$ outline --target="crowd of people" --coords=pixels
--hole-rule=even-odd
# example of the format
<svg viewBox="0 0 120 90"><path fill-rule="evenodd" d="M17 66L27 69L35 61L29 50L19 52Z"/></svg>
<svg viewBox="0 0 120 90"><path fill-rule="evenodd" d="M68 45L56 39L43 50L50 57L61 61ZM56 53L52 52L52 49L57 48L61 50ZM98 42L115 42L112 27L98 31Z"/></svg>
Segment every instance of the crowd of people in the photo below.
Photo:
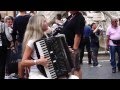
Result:
<svg viewBox="0 0 120 90"><path fill-rule="evenodd" d="M70 16L66 17L66 21L63 21L62 16L61 14L57 14L54 22L50 27L44 15L35 14L33 10L28 14L24 11L19 11L19 13L15 18L11 16L7 16L4 18L4 22L0 22L0 79L4 79L6 74L7 76L11 75L10 74L14 72L18 76L18 78L37 79L48 79L50 78L45 77L43 73L37 68L37 65L41 65L45 67L49 65L47 60L48 59L41 55L39 59L37 59L37 56L34 45L34 42L41 39L44 35L45 33L49 34L55 32L60 26L61 30L62 31L58 32L65 35L66 41L68 45L70 52L73 53L74 57L74 62L73 68L68 78L69 79L82 79L82 75L81 66L83 64L84 50L85 46L88 53L88 64L92 66L93 67L100 67L103 65L100 65L97 58L98 56L98 52L100 47L99 40L99 35L102 34L102 30L99 29L99 24L94 22L90 25L87 25L86 21L81 12L77 11L68 11L70 12ZM108 28L106 32L107 37L106 46L106 50L110 50L110 60L112 68L112 72L116 74L116 69L118 66L118 71L120 71L120 28L118 24L118 19L114 18L111 19L111 24ZM116 51L118 54L118 64L116 64L115 55ZM9 64L13 65L12 61L15 61L15 67L8 67L11 66ZM12 69L10 72L10 68L12 68L13 72L12 72ZM62 77L66 79L66 76ZM1 21L1 16L0 19Z"/></svg>

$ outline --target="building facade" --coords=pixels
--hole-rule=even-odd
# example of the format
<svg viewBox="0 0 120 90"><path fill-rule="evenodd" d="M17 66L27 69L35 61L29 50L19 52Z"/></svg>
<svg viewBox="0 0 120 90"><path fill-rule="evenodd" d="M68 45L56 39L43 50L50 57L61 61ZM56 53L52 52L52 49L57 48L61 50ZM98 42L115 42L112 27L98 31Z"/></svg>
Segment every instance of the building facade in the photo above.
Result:
<svg viewBox="0 0 120 90"><path fill-rule="evenodd" d="M0 11L0 13L2 16L3 19L5 16L15 16L16 15L16 11Z"/></svg>

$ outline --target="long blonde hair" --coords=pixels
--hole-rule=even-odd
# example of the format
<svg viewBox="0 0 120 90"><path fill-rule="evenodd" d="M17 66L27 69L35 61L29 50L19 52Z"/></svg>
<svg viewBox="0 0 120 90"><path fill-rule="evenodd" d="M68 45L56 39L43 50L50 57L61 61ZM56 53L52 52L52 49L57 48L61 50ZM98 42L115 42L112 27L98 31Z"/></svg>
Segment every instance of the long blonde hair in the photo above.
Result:
<svg viewBox="0 0 120 90"><path fill-rule="evenodd" d="M28 41L31 39L36 40L34 41L41 39L43 36L44 32L42 28L42 24L44 23L45 17L42 15L33 15L35 16L31 16L27 25L26 31L24 35L23 45L23 49L22 54L22 56L25 50L25 46L26 47Z"/></svg>

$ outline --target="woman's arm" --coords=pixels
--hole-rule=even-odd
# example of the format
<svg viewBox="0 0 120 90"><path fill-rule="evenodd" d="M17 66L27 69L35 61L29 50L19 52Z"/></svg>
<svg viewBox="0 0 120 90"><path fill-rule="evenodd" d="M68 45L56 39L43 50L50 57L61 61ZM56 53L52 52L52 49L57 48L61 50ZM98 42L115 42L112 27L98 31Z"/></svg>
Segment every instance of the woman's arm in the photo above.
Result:
<svg viewBox="0 0 120 90"><path fill-rule="evenodd" d="M27 67L35 65L34 61L31 59L31 54L32 56L33 51L27 44L25 50L26 51L24 51L21 64L23 65L21 66L27 66Z"/></svg>
<svg viewBox="0 0 120 90"><path fill-rule="evenodd" d="M30 57L33 51L32 50L30 47L26 46L25 52L24 52L23 56L22 61L18 63L18 72L19 78L24 78L25 74L24 76L25 72L26 71L27 71L26 68L31 65L28 63L32 61L31 59L30 61ZM27 65L23 63L27 60L28 64L27 62ZM27 74L28 74L29 73L27 73Z"/></svg>
<svg viewBox="0 0 120 90"><path fill-rule="evenodd" d="M26 45L26 46L23 56L21 63L20 61L18 68L19 68L18 72L19 70L19 77L22 78L24 77L24 73L25 67L29 67L35 65L39 65L39 64L44 66L45 67L49 66L48 65L48 63L47 58L41 57L40 59L34 60L31 59L31 55L33 52L33 51L30 47Z"/></svg>
<svg viewBox="0 0 120 90"><path fill-rule="evenodd" d="M46 66L47 62L47 58L41 57L40 59L34 60L31 59L31 55L33 51L30 47L26 45L26 48L23 55L22 62L22 66L26 66L29 67L35 65L37 65L42 64L40 65Z"/></svg>

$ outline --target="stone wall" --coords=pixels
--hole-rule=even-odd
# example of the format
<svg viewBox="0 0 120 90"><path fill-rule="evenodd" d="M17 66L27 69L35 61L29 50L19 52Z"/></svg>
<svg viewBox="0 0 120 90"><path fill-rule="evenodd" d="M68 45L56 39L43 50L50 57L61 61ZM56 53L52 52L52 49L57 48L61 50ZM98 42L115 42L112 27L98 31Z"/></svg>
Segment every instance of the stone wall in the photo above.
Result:
<svg viewBox="0 0 120 90"><path fill-rule="evenodd" d="M9 16L14 16L14 11L0 11L0 12L3 18L4 17L8 15Z"/></svg>
<svg viewBox="0 0 120 90"><path fill-rule="evenodd" d="M42 14L47 18L48 22L50 22L55 18L56 14L61 13L59 14L64 14L66 12L64 11L37 11L37 14Z"/></svg>

